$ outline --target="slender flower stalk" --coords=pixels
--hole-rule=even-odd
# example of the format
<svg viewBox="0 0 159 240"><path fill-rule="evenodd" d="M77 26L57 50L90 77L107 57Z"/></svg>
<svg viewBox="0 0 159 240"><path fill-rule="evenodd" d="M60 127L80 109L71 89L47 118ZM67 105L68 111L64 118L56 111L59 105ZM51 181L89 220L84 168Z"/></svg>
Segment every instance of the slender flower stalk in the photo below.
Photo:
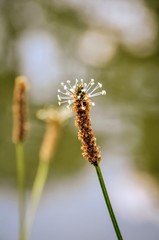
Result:
<svg viewBox="0 0 159 240"><path fill-rule="evenodd" d="M103 194L105 202L108 208L109 213L114 227L116 234L118 239L121 240L123 239L118 225L114 212L112 206L108 193L106 187L102 174L101 170L99 165L98 165L96 166L95 166L97 174L100 184Z"/></svg>
<svg viewBox="0 0 159 240"><path fill-rule="evenodd" d="M56 109L52 107L48 107L47 109L40 109L37 114L38 118L46 123L46 129L40 150L39 157L39 163L36 175L34 181L31 193L30 204L29 203L28 230L28 236L30 236L37 209L42 195L43 190L45 186L48 174L50 162L53 158L55 154L56 150L57 143L60 135L60 130L64 123L71 115L66 109Z"/></svg>
<svg viewBox="0 0 159 240"><path fill-rule="evenodd" d="M20 76L15 79L15 85L13 99L13 132L12 139L16 149L17 172L18 178L19 203L19 237L20 240L26 240L25 219L25 170L24 149L24 141L26 136L27 124L26 115L27 117L26 104L26 100L27 82L26 78L22 76Z"/></svg>
<svg viewBox="0 0 159 240"><path fill-rule="evenodd" d="M95 136L93 130L90 116L90 112L91 106L93 106L96 104L90 98L100 95L105 95L107 91L103 90L98 92L96 91L101 88L103 84L99 83L94 87L94 78L88 84L84 82L82 78L79 82L76 78L75 84L72 86L70 81L68 79L66 84L62 83L61 84L65 91L58 90L58 95L59 105L64 103L68 103L67 108L73 107L72 108L76 115L75 120L75 124L78 130L78 137L82 144L81 148L83 152L82 151L82 156L92 164L96 169L97 174L103 194L113 225L118 239L122 240L122 236L116 220L106 188L102 174L99 165L101 158L101 153L97 144Z"/></svg>

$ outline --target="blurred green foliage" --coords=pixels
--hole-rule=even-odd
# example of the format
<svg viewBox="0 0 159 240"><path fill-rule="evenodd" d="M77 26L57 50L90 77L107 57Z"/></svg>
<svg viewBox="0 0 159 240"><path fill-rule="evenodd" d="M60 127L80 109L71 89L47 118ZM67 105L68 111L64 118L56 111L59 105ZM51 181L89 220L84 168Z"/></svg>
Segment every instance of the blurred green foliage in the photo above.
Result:
<svg viewBox="0 0 159 240"><path fill-rule="evenodd" d="M3 43L0 60L0 117L0 180L16 182L15 150L11 140L12 126L12 95L15 76L19 74L16 52L14 50L14 45L19 35L23 33L26 29L34 29L38 28L45 29L55 34L64 51L69 52L75 59L74 48L74 42L80 35L85 30L90 26L83 18L83 15L76 12L73 8L64 6L59 6L52 1L36 1L42 8L47 23L40 25L40 19L38 22L38 16L34 17L33 1L8 0L0 1L0 17L3 21L5 32L5 40ZM121 113L124 117L128 117L130 122L135 122L142 133L142 141L131 154L132 154L136 167L151 174L159 183L159 155L158 147L159 125L159 53L159 40L157 49L153 56L142 58L138 58L133 56L121 47L116 55L111 62L101 67L94 67L86 66L88 74L101 81L109 93L103 103L103 110L107 105L112 104L120 110L120 106L126 105L131 108L135 109L136 116L133 111ZM70 124L63 128L55 159L51 165L50 175L66 175L81 168L86 162L81 160L80 145L77 139L76 130L72 129ZM29 135L26 144L26 150L28 185L32 182L37 167L39 150L45 127L35 116L37 110L41 106L34 106L31 102L29 107L31 127ZM159 27L159 2L155 0L147 1L148 6L156 12L157 19ZM26 13L24 8L30 4L30 12ZM73 126L73 120L70 120ZM28 18L30 13L30 19Z"/></svg>

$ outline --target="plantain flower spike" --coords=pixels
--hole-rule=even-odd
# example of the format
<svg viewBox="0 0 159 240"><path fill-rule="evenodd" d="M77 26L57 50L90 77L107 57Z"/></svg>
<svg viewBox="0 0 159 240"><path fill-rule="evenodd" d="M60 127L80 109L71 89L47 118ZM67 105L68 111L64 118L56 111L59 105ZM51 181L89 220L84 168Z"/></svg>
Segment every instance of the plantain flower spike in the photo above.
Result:
<svg viewBox="0 0 159 240"><path fill-rule="evenodd" d="M58 92L59 94L57 96L59 101L58 104L60 105L66 103L67 103L67 108L73 107L72 108L72 110L76 113L75 124L75 125L78 129L78 138L81 142L82 144L81 148L83 152L82 156L92 164L96 167L98 165L101 159L101 153L98 146L97 145L95 136L93 131L92 126L90 115L90 112L91 106L95 106L95 103L91 101L92 97L93 97L106 94L105 90L100 91L96 91L101 88L102 88L102 84L98 82L95 86L95 84L94 79L91 79L89 83L84 83L83 79L82 78L79 82L76 78L75 84L71 86L71 83L68 79L66 84L62 83L61 84L62 88L63 86L64 91L59 90L58 88Z"/></svg>
<svg viewBox="0 0 159 240"><path fill-rule="evenodd" d="M27 99L26 95L27 89L27 81L26 77L22 76L18 76L15 80L15 84L13 96L13 108L12 106L13 114L13 130L12 139L13 143L17 144L21 142L24 142L26 135L26 131L28 130L27 115Z"/></svg>
<svg viewBox="0 0 159 240"><path fill-rule="evenodd" d="M60 133L60 129L67 119L71 117L72 114L65 108L57 109L51 106L48 107L43 109L40 109L37 113L37 118L45 122L46 124L46 129L42 143L40 150L40 158L42 161L49 162L55 153L57 143Z"/></svg>

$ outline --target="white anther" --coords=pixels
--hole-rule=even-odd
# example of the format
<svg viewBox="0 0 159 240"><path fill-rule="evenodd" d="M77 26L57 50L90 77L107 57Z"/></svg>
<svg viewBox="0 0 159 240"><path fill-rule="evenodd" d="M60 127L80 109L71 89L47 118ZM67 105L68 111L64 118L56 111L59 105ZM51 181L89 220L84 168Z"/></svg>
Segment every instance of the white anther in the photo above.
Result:
<svg viewBox="0 0 159 240"><path fill-rule="evenodd" d="M57 95L59 101L61 101L61 99L60 95Z"/></svg>
<svg viewBox="0 0 159 240"><path fill-rule="evenodd" d="M102 84L98 82L98 85L101 89L102 85Z"/></svg>

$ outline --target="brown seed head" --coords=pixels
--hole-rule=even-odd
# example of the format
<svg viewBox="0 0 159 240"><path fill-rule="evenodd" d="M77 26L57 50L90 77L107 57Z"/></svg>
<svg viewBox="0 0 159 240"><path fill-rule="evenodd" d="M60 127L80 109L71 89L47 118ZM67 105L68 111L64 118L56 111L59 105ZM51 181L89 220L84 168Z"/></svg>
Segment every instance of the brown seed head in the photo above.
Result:
<svg viewBox="0 0 159 240"><path fill-rule="evenodd" d="M93 132L90 115L91 101L87 94L82 92L83 93L79 95L80 90L81 86L78 86L75 92L74 97L74 102L72 108L75 113L76 113L75 124L78 129L78 138L81 142L82 144L81 148L83 152L82 155L82 156L92 164L94 165L98 165L101 159L101 153L98 146L97 145L95 136ZM79 97L80 95L80 99Z"/></svg>
<svg viewBox="0 0 159 240"><path fill-rule="evenodd" d="M27 81L26 77L20 76L15 79L15 84L13 98L13 133L12 137L13 143L17 144L18 143L23 142L25 139L27 127L27 123L26 118L27 118L26 101Z"/></svg>
<svg viewBox="0 0 159 240"><path fill-rule="evenodd" d="M68 103L68 109L72 104L72 108L75 113L76 113L75 124L78 129L78 137L82 144L81 148L83 152L82 155L85 159L87 159L90 163L94 165L98 165L101 159L101 153L98 146L97 145L95 136L93 132L92 127L90 115L90 108L95 105L91 100L91 98L100 95L105 95L107 91L96 92L96 90L102 87L102 84L98 83L92 90L92 86L94 85L94 79L91 79L91 80L88 84L83 82L83 78L79 83L77 79L76 80L75 85L72 86L70 81L68 80L67 79L67 84L61 83L65 91L66 92L64 92L59 89L58 92L62 95L58 95L59 105L63 103Z"/></svg>

